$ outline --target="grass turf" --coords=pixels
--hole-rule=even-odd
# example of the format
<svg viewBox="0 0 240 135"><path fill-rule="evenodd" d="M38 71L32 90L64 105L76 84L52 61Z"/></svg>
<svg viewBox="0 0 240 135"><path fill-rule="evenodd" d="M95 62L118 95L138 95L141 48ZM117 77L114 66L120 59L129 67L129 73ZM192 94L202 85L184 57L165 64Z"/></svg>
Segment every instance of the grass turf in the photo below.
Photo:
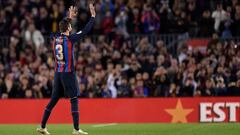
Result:
<svg viewBox="0 0 240 135"><path fill-rule="evenodd" d="M89 125L87 124L81 125L81 128L86 131L89 132L89 135L239 135L240 133L240 124L232 123L224 123L226 124L221 123L221 124L214 123L212 124L123 124L111 125L103 127L99 127L95 125ZM36 127L38 127L38 125L0 125L0 135L38 135L38 133L36 133ZM48 125L49 132L53 135L71 135L72 129L72 125L66 125L61 124L57 125Z"/></svg>

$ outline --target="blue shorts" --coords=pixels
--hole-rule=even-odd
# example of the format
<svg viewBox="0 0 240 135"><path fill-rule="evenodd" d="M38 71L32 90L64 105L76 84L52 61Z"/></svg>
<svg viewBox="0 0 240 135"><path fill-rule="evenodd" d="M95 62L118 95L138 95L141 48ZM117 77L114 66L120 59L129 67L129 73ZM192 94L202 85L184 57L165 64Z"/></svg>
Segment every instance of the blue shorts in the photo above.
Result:
<svg viewBox="0 0 240 135"><path fill-rule="evenodd" d="M55 72L53 86L52 98L53 97L62 98L60 97L72 98L80 96L80 91L78 83L75 72Z"/></svg>

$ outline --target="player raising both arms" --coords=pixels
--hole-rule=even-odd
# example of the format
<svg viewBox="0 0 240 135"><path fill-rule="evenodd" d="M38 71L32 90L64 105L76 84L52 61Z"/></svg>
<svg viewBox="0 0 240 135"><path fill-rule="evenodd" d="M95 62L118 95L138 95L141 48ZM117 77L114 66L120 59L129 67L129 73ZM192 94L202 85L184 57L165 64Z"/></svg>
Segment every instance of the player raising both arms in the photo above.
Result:
<svg viewBox="0 0 240 135"><path fill-rule="evenodd" d="M71 20L77 15L76 8L72 6L69 9L69 14L67 18L62 20L59 24L59 29L61 34L58 35L54 37L54 40L52 46L55 59L55 72L54 79L52 96L50 101L46 107L45 109L40 128L37 128L37 132L41 133L42 134L51 134L47 131L46 124L48 119L50 115L52 110L58 101L61 97L65 97L70 98L73 121L74 128L72 133L76 135L81 134L89 134L86 132L82 131L79 127L79 120L78 101L78 97L80 93L78 83L74 69L74 42L78 41L85 35L90 31L94 23L94 19L96 15L96 13L93 4L89 4L90 14L91 12L91 17L84 29L74 34L70 34L70 33L72 29L71 24Z"/></svg>

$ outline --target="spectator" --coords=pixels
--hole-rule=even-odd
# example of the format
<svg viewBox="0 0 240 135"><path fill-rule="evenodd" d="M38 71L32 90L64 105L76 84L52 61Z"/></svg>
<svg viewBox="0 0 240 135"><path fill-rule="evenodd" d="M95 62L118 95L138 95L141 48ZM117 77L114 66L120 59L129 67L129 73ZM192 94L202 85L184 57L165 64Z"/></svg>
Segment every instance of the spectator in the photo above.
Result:
<svg viewBox="0 0 240 135"><path fill-rule="evenodd" d="M159 11L160 15L160 33L168 33L169 31L169 27L170 29L169 22L171 21L172 15L173 17L172 11L169 5L169 1L167 0L162 0L161 3L161 7Z"/></svg>
<svg viewBox="0 0 240 135"><path fill-rule="evenodd" d="M111 92L108 88L107 90L107 87L105 87L102 92L103 93L101 93L103 98L111 98L112 96ZM104 86L105 86L105 85L104 84Z"/></svg>
<svg viewBox="0 0 240 135"><path fill-rule="evenodd" d="M30 24L28 27L27 31L25 33L25 39L27 43L31 45L33 44L36 49L37 49L42 45L44 44L44 40L43 36L39 30L36 30L35 26L34 24Z"/></svg>
<svg viewBox="0 0 240 135"><path fill-rule="evenodd" d="M183 87L181 88L181 92L182 96L191 96L189 97L194 96L194 94L196 90L197 84L195 80L194 79L192 74L189 74L183 83Z"/></svg>
<svg viewBox="0 0 240 135"><path fill-rule="evenodd" d="M127 28L126 24L127 22L128 17L125 12L126 11L120 11L119 15L116 16L115 21L116 26L118 31L121 31L125 37L128 37Z"/></svg>
<svg viewBox="0 0 240 135"><path fill-rule="evenodd" d="M157 69L155 73L154 72L153 78L155 82L154 82L156 86L156 90L155 91L154 96L160 96L165 97L163 96L168 96L169 92L168 94L169 90L169 81L167 77L167 72L164 67L161 67L157 68Z"/></svg>
<svg viewBox="0 0 240 135"><path fill-rule="evenodd" d="M220 23L226 19L227 17L226 12L227 11L223 10L222 4L217 4L217 8L212 14L212 19L213 17L215 21L214 26L214 30L217 32L219 32Z"/></svg>
<svg viewBox="0 0 240 135"><path fill-rule="evenodd" d="M158 31L160 27L159 20L160 20L159 17L155 11L151 9L150 5L146 5L148 4L144 5L143 14L141 20L141 21L143 24L144 33L149 34L149 33L158 32Z"/></svg>
<svg viewBox="0 0 240 135"><path fill-rule="evenodd" d="M2 81L1 90L2 98L16 98L18 95L18 87L16 83L14 83L13 76L13 74L8 74L5 79L3 83Z"/></svg>
<svg viewBox="0 0 240 135"><path fill-rule="evenodd" d="M117 90L118 92L117 98L118 97L131 97L132 95L131 87L129 85L127 81L128 80L124 78L124 79L121 80L121 84L119 85Z"/></svg>
<svg viewBox="0 0 240 135"><path fill-rule="evenodd" d="M114 13L114 8L115 10L114 5L112 1L113 0L104 0L101 5L101 11L104 13L108 12L109 10L112 16Z"/></svg>
<svg viewBox="0 0 240 135"><path fill-rule="evenodd" d="M113 70L109 75L107 81L107 90L110 90L111 92L111 96L112 98L116 98L117 96L117 89L115 85L114 84L118 76L118 73L117 72Z"/></svg>
<svg viewBox="0 0 240 135"><path fill-rule="evenodd" d="M110 11L107 11L105 16L102 22L102 26L101 26L103 30L103 33L106 34L110 34L112 31L113 33L114 21L113 19Z"/></svg>
<svg viewBox="0 0 240 135"><path fill-rule="evenodd" d="M216 79L216 88L215 92L217 96L222 96L226 95L227 91L226 86L224 82L224 80L222 76L217 76Z"/></svg>
<svg viewBox="0 0 240 135"><path fill-rule="evenodd" d="M211 12L209 10L205 10L205 12L204 10L201 18L199 22L199 30L200 28L199 32L199 36L202 37L209 37L213 34L214 30L214 21L211 17Z"/></svg>
<svg viewBox="0 0 240 135"><path fill-rule="evenodd" d="M143 86L143 81L142 80L138 80L136 86L134 90L134 97L147 97L148 95L148 89Z"/></svg>
<svg viewBox="0 0 240 135"><path fill-rule="evenodd" d="M208 79L207 81L206 79L205 88L204 86L201 90L201 95L204 96L213 96L217 94L215 93L216 91L214 87L216 87L213 85L215 85L213 80L212 79Z"/></svg>
<svg viewBox="0 0 240 135"><path fill-rule="evenodd" d="M240 22L240 4L239 4L235 6L235 11L236 11L234 16L233 19L234 20L232 26L232 30L233 36L239 36L240 34L240 26L238 25Z"/></svg>
<svg viewBox="0 0 240 135"><path fill-rule="evenodd" d="M127 28L128 32L132 34L137 33L141 33L143 28L142 29L141 18L139 9L135 8L134 9L130 9L129 13L128 17L129 16L127 20Z"/></svg>
<svg viewBox="0 0 240 135"><path fill-rule="evenodd" d="M36 26L38 26L38 29L44 34L49 34L50 32L51 29L52 31L52 25L51 27L52 21L54 25L55 21L54 23L51 17L50 19L50 14L48 14L48 12L45 7L41 7L39 11L39 17L37 18L35 24L36 22ZM55 8L55 6L53 6L53 10L57 10ZM52 16L53 18L55 17L53 16ZM53 11L55 12L57 11Z"/></svg>
<svg viewBox="0 0 240 135"><path fill-rule="evenodd" d="M151 78L148 73L149 72L144 72L142 75L142 79L144 83L144 86L147 90L148 88L148 95L150 96L154 96L154 91L155 87L153 82Z"/></svg>
<svg viewBox="0 0 240 135"><path fill-rule="evenodd" d="M222 34L222 38L231 38L232 37L232 33L230 29L233 22L233 20L231 18L231 8L229 7L228 6L226 14L226 18L220 25L221 30L222 28L221 32Z"/></svg>
<svg viewBox="0 0 240 135"><path fill-rule="evenodd" d="M170 85L169 92L169 96L172 97L177 97L179 94L180 87L175 84L176 83L171 83Z"/></svg>
<svg viewBox="0 0 240 135"><path fill-rule="evenodd" d="M32 90L28 89L25 91L25 98L33 98L33 95Z"/></svg>

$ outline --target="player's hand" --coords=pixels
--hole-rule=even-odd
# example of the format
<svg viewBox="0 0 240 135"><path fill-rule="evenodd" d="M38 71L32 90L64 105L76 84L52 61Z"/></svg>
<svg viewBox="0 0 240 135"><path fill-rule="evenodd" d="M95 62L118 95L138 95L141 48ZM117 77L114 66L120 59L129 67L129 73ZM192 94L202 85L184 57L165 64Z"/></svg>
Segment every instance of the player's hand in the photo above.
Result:
<svg viewBox="0 0 240 135"><path fill-rule="evenodd" d="M94 5L91 3L89 5L90 12L92 17L95 17L96 15L96 13Z"/></svg>
<svg viewBox="0 0 240 135"><path fill-rule="evenodd" d="M77 13L76 7L72 6L70 6L69 11L69 17L67 18L74 19L72 18L76 17Z"/></svg>

